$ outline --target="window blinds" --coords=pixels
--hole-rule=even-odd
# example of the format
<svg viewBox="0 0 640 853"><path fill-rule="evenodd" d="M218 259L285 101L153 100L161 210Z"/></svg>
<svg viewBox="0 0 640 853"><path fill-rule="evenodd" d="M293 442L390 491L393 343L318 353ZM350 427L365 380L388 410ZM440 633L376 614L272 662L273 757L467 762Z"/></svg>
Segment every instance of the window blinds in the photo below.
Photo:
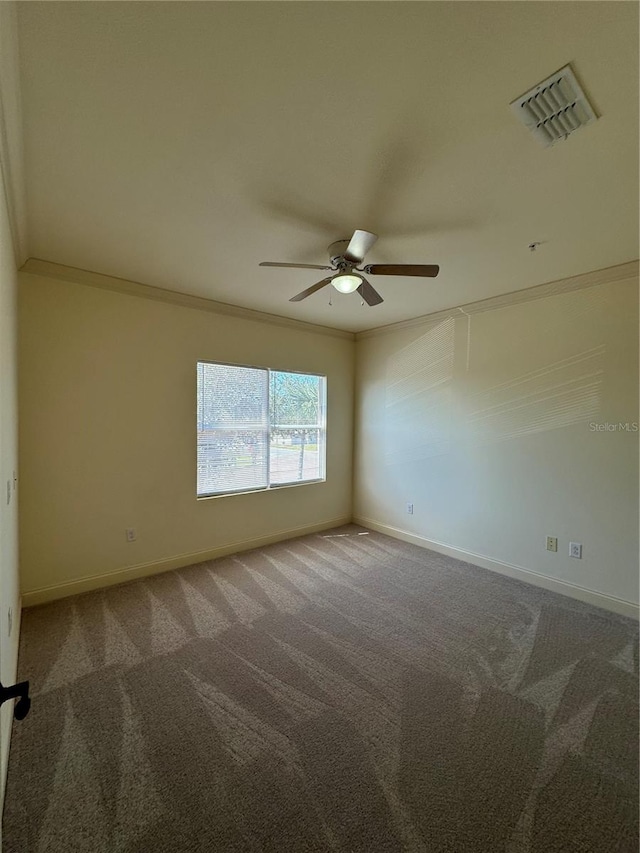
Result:
<svg viewBox="0 0 640 853"><path fill-rule="evenodd" d="M325 462L325 378L320 376L230 365L199 362L197 390L197 496L206 496L262 489L275 486L323 479Z"/></svg>
<svg viewBox="0 0 640 853"><path fill-rule="evenodd" d="M268 370L204 363L198 363L198 494L214 494L265 488L268 484Z"/></svg>

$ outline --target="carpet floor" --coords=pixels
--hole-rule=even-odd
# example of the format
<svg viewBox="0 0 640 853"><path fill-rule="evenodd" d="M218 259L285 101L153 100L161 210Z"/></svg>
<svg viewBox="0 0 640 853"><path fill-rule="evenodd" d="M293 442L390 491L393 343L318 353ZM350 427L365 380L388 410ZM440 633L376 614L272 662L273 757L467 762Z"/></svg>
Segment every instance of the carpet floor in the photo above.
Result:
<svg viewBox="0 0 640 853"><path fill-rule="evenodd" d="M32 679L31 715L14 725L3 832L4 853L305 853L309 851L467 853L638 853L638 662L636 622L351 525L30 609L23 614L19 677Z"/></svg>

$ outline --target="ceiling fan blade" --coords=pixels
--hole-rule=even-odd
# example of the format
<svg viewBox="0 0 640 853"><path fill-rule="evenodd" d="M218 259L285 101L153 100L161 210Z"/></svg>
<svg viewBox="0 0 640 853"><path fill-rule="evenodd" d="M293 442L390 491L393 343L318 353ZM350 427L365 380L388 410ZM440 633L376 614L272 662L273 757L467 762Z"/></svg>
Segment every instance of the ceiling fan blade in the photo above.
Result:
<svg viewBox="0 0 640 853"><path fill-rule="evenodd" d="M363 277L361 285L357 289L357 291L369 306L374 306L383 302L384 300L371 284Z"/></svg>
<svg viewBox="0 0 640 853"><path fill-rule="evenodd" d="M364 270L367 274L378 275L412 276L429 277L436 277L440 269L438 265L421 265L399 264L395 265L391 264L374 264L365 266Z"/></svg>
<svg viewBox="0 0 640 853"><path fill-rule="evenodd" d="M343 256L349 261L357 264L361 263L369 250L378 239L377 235L363 230L355 230Z"/></svg>
<svg viewBox="0 0 640 853"><path fill-rule="evenodd" d="M331 276L318 282L290 299L289 301L293 302L297 302L302 300L311 295L331 282Z"/></svg>
<svg viewBox="0 0 640 853"><path fill-rule="evenodd" d="M325 265L319 265L299 263L291 263L269 262L261 262L258 266L267 267L292 268L314 269L325 270L333 269L333 267Z"/></svg>

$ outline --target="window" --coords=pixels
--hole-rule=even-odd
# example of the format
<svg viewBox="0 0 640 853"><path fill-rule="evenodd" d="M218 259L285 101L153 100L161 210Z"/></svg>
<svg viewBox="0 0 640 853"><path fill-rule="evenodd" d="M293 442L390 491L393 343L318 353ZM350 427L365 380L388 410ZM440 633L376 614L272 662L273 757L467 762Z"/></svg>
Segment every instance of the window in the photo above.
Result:
<svg viewBox="0 0 640 853"><path fill-rule="evenodd" d="M197 496L201 497L265 489L297 483L323 480L325 475L325 417L326 379L322 376L206 362L197 363Z"/></svg>

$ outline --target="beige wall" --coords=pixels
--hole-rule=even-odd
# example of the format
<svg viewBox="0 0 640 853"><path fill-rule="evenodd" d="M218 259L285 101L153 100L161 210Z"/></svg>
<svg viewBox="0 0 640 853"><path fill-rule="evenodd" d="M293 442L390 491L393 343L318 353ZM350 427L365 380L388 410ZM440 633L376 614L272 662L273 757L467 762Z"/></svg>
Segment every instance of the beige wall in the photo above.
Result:
<svg viewBox="0 0 640 853"><path fill-rule="evenodd" d="M622 431L592 431L591 423L638 422L638 280L626 280L489 310L480 303L454 316L357 340L355 517L480 564L547 585L545 577L629 602L638 602L638 433ZM569 540L583 543L583 560L568 556ZM545 536L558 536L558 554L545 551ZM539 573L539 577L518 574L518 569ZM414 515L407 514L406 503L414 503Z"/></svg>
<svg viewBox="0 0 640 853"><path fill-rule="evenodd" d="M353 382L354 340L238 318L31 274L20 273L20 366L21 574L23 598L26 604L190 562L279 536L295 535L315 526L335 524L351 518ZM196 448L195 403L196 361L200 359L314 372L328 375L327 482L199 501L195 497ZM138 540L129 544L124 536L126 527L136 527Z"/></svg>
<svg viewBox="0 0 640 853"><path fill-rule="evenodd" d="M15 3L0 3L0 118L4 123L0 130L0 161L2 166L0 184L0 679L5 686L16 681L20 607L18 577L18 511L17 490L13 475L18 473L17 446L17 265L20 252L22 198L21 187L22 174L20 151L20 115L17 78ZM2 705L0 747L0 809L3 800L13 709L13 702ZM9 612L14 628L9 632ZM7 483L11 491L7 495Z"/></svg>

